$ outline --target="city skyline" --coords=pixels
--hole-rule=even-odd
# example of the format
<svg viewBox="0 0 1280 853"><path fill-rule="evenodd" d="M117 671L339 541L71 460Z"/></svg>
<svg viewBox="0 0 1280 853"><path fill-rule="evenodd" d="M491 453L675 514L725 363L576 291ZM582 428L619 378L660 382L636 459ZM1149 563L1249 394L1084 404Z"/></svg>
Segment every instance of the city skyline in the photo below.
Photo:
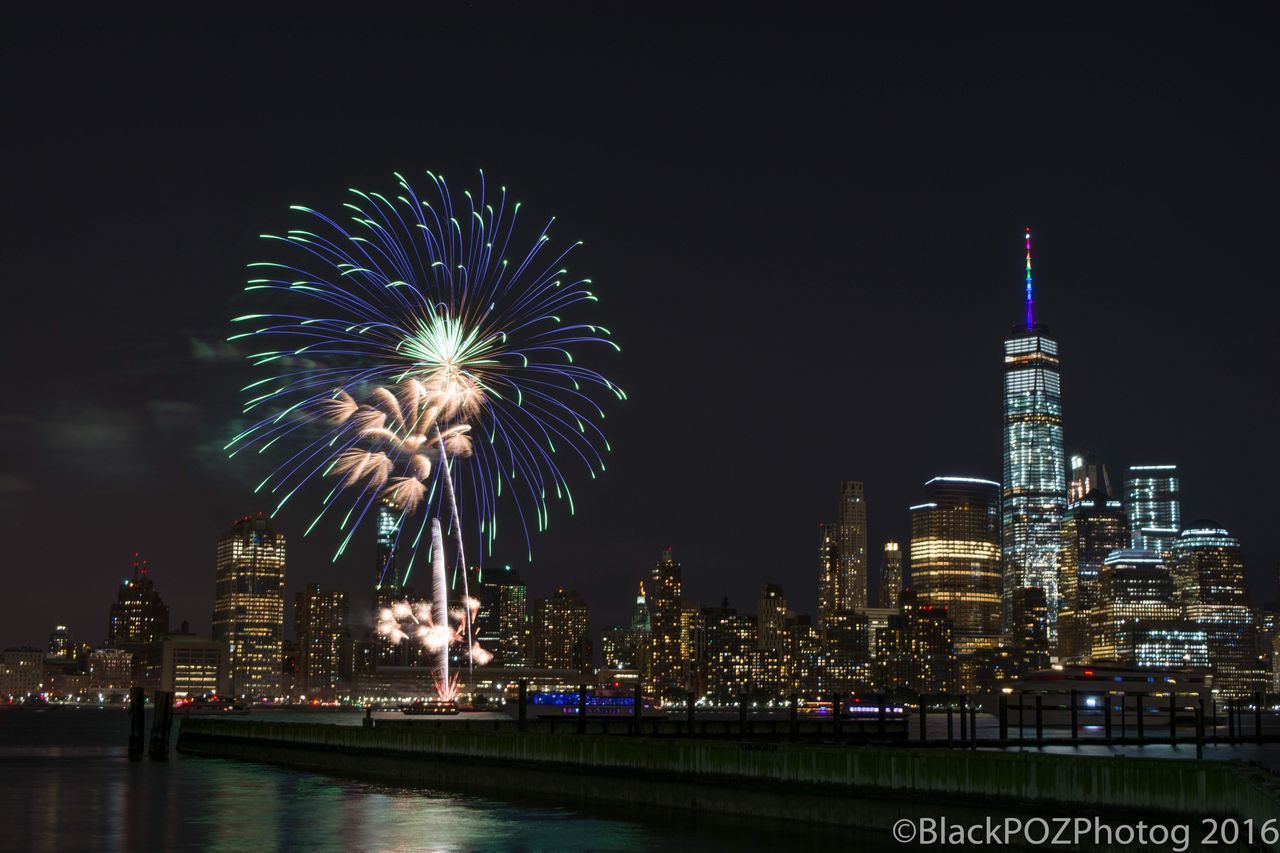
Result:
<svg viewBox="0 0 1280 853"><path fill-rule="evenodd" d="M538 105L517 110L533 142L519 151L497 141L499 123L460 95L444 98L466 129L451 144L423 149L427 126L376 96L370 106L403 118L405 132L338 148L297 149L288 132L324 111L329 98L305 93L287 104L248 89L249 79L281 80L255 61L242 71L208 34L185 34L114 66L94 32L61 36L106 70L95 80L41 58L49 38L33 32L14 59L59 87L71 80L60 112L45 111L39 85L17 98L16 115L51 137L15 182L6 233L28 250L14 253L14 316L48 316L53 293L75 299L47 366L78 381L51 391L24 371L0 425L8 454L0 471L0 513L15 565L49 566L48 542L60 537L55 566L15 593L0 639L5 645L41 641L56 623L91 641L102 625L101 599L122 582L132 553L144 553L176 621L207 635L213 538L239 516L273 509L252 499L250 477L221 454L246 374L224 340L237 286L256 238L291 203L331 203L350 182L430 167L465 180L481 167L519 185L529 208L557 215L586 241L583 256L625 351L616 368L632 399L609 416L614 451L600 489L535 541L532 565L515 545L493 561L517 567L535 598L571 585L599 610L600 625L626 622L628 590L667 544L686 567L687 595L702 602L753 602L763 582L782 583L794 608L815 614L813 525L831 518L833 491L846 479L866 485L868 573L874 590L884 540L909 541L908 508L931 477L963 474L1000 481L1000 383L991 371L1008 327L1024 320L1022 228L1036 233L1036 316L1050 323L1063 351L1064 452L1093 451L1118 485L1129 465L1178 464L1183 519L1212 517L1241 541L1255 604L1274 597L1279 548L1272 509L1250 496L1248 483L1274 479L1266 446L1278 414L1267 359L1256 356L1272 299L1264 253L1238 251L1271 233L1273 115L1256 109L1247 50L1219 69L1182 69L1148 42L1086 38L1102 77L1078 70L1076 41L1039 41L1031 64L1012 61L1030 46L990 39L1011 64L988 74L942 38L909 53L922 69L958 69L921 90L903 77L893 40L814 60L831 81L783 55L744 69L735 48L677 40L659 64L636 41L611 44L644 78L613 71L568 83L570 94L600 106L591 124L616 147L560 146L573 134ZM331 564L331 539L303 536L307 520L285 514L274 520L291 545L286 601L310 582L349 592L353 622L369 611L372 540ZM761 387L790 389L806 400L828 401L832 417L806 417L804 454L775 469L767 493L760 482L758 421L750 416ZM74 247L33 224L65 217L64 198L110 198L112 212L77 232ZM145 86L132 110L106 110L108 86L128 84L159 56L174 72ZM725 370L726 356L761 338L761 314L788 356ZM155 123L208 141L182 157L151 143ZM34 323L12 331L6 362L47 348ZM752 84L703 115L703 104L726 73ZM1251 400L1246 416L1223 418L1221 405L1187 405L1211 387L1220 400ZM177 174L192 174L196 192L134 193L136 185L169 186ZM714 217L671 202L680 190L717 201ZM694 433L678 443L653 441L682 416L692 415ZM597 54L583 43L551 61L561 71ZM897 67L877 92L844 86ZM210 68L229 88L205 90L196 68ZM339 93L346 67L316 72ZM431 42L446 56L461 55L445 33ZM973 94L963 110L947 105L957 90ZM252 56L262 44L242 34L235 42ZM834 380L851 374L860 381L833 395ZM385 34L386 57L400 55L397 35ZM846 108L828 109L832 91L847 92ZM802 272L793 270L795 247L806 246ZM518 37L497 39L527 57ZM637 193L665 181L671 193ZM653 299L661 285L678 299ZM184 286L164 284L184 269Z"/></svg>

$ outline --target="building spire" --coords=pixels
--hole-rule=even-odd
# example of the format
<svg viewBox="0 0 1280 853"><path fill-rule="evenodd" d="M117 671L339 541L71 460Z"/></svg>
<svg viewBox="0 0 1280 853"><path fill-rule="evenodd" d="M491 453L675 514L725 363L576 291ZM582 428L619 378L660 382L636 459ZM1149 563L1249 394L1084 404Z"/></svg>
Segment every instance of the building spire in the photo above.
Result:
<svg viewBox="0 0 1280 853"><path fill-rule="evenodd" d="M1034 327L1033 300L1033 287L1031 253L1031 230L1028 226L1025 230L1026 272L1025 286L1026 290L1026 325L1028 329Z"/></svg>

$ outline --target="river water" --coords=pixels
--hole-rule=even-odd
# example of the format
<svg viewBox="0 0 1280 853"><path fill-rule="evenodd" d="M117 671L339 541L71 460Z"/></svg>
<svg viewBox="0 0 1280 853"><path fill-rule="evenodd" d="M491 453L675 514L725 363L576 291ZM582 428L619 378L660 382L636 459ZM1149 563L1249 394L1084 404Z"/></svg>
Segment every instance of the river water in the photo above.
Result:
<svg viewBox="0 0 1280 853"><path fill-rule="evenodd" d="M387 785L235 761L172 755L168 762L127 760L127 713L121 709L0 710L0 849L66 851L202 850L221 851L328 850L413 851L774 851L831 845L875 849L892 842L882 835L781 824L753 825L740 819L694 818L683 812L584 810L455 794L446 791ZM306 716L317 722L358 722L359 713Z"/></svg>

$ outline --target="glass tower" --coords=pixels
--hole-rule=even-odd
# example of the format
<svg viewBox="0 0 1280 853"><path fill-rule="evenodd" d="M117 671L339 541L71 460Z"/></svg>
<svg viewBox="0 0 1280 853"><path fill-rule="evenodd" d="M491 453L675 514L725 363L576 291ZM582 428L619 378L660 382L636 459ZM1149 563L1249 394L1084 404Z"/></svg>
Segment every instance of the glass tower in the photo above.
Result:
<svg viewBox="0 0 1280 853"><path fill-rule="evenodd" d="M1092 642L1090 636L1090 614L1099 604L1099 587L1102 568L1108 556L1114 551L1128 547L1128 530L1126 516L1120 501L1110 499L1103 490L1096 488L1069 506L1063 522L1063 547L1060 563L1059 590L1060 608L1058 616L1058 656L1062 663L1089 663L1092 658Z"/></svg>
<svg viewBox="0 0 1280 853"><path fill-rule="evenodd" d="M947 609L953 624L956 653L963 654L997 646L1002 632L1000 523L1000 484L987 480L963 477L936 477L924 485L928 502L910 508L911 525L910 564L911 582L919 603Z"/></svg>
<svg viewBox="0 0 1280 853"><path fill-rule="evenodd" d="M1047 611L1050 640L1056 632L1056 614L1058 607L1058 567L1061 544L1061 526L1067 503L1066 465L1063 436L1058 342L1048 334L1048 328L1034 321L1031 279L1030 229L1026 233L1026 322L1016 325L1004 343L1002 541L1003 562L1003 623L1007 634L1022 620L1015 610L1015 589L1042 588Z"/></svg>
<svg viewBox="0 0 1280 853"><path fill-rule="evenodd" d="M839 547L839 586L836 593L835 610L860 610L868 607L867 546L867 509L865 501L863 483L858 481L844 481L842 485L837 517L837 543Z"/></svg>
<svg viewBox="0 0 1280 853"><path fill-rule="evenodd" d="M228 645L232 691L242 697L280 697L283 650L286 549L285 537L275 532L267 518L260 515L243 517L218 541L217 552L213 638Z"/></svg>
<svg viewBox="0 0 1280 853"><path fill-rule="evenodd" d="M1130 547L1148 549L1168 557L1181 529L1180 486L1176 464L1136 465L1129 467L1125 485L1125 506L1130 522Z"/></svg>

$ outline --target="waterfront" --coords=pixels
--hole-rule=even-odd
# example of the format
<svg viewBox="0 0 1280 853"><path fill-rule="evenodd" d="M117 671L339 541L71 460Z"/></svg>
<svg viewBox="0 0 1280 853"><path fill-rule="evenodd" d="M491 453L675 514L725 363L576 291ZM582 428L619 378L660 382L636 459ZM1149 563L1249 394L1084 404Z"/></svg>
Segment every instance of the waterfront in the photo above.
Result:
<svg viewBox="0 0 1280 853"><path fill-rule="evenodd" d="M0 825L6 826L3 848L18 850L363 850L521 851L562 850L636 851L653 849L762 851L784 849L798 842L851 844L884 841L884 836L790 825L770 826L655 811L641 813L557 808L540 801L525 803L313 774L243 762L173 755L169 762L129 762L125 755L128 716L121 710L75 709L0 711L0 760L7 770L0 779ZM336 711L333 722L359 715ZM330 715L308 714L313 720Z"/></svg>

